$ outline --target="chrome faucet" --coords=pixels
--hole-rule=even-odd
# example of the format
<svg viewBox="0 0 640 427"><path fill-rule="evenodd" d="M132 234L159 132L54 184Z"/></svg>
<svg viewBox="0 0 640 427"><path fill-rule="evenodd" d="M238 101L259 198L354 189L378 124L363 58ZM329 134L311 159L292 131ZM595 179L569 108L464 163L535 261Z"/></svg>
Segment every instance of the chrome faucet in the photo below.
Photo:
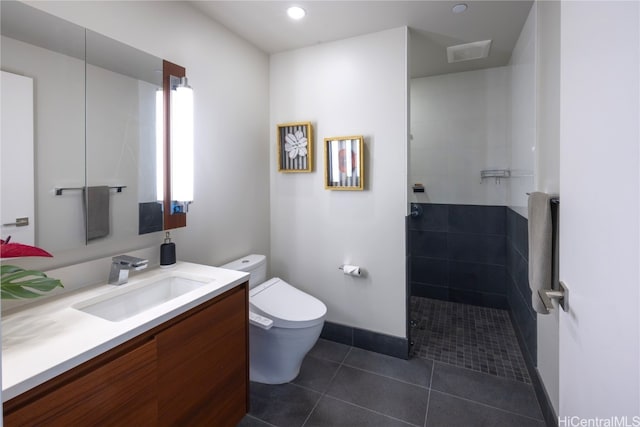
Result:
<svg viewBox="0 0 640 427"><path fill-rule="evenodd" d="M130 270L138 271L147 268L148 260L127 255L119 255L112 258L112 263L108 281L109 284L121 285L127 283Z"/></svg>

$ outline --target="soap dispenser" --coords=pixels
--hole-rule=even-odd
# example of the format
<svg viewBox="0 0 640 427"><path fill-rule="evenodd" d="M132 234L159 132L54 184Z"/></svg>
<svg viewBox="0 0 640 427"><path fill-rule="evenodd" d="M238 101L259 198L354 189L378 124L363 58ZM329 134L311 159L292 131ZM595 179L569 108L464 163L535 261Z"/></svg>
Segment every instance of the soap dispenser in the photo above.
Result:
<svg viewBox="0 0 640 427"><path fill-rule="evenodd" d="M176 263L176 250L175 243L171 242L170 232L166 232L164 242L161 246L160 251L160 267L170 267Z"/></svg>

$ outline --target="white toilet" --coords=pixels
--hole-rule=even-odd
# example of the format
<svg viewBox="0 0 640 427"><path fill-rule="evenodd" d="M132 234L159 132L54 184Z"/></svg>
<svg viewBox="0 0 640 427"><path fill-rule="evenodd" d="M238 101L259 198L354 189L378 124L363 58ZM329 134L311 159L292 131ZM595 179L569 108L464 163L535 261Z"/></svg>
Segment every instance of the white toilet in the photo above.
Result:
<svg viewBox="0 0 640 427"><path fill-rule="evenodd" d="M250 380L268 384L280 384L292 381L298 374L304 357L317 341L322 329L327 310L325 304L316 298L301 291L279 278L273 278L266 281L266 257L262 255L249 255L224 265L220 268L250 272L249 284L250 338Z"/></svg>

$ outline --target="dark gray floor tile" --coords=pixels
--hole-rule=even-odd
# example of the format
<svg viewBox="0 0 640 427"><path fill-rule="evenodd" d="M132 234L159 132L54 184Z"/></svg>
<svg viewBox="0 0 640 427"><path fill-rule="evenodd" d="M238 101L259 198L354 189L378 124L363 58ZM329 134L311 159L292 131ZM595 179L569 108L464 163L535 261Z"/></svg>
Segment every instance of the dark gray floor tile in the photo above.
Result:
<svg viewBox="0 0 640 427"><path fill-rule="evenodd" d="M329 360L335 362L341 363L349 351L351 347L347 345L324 339L318 339L317 343L310 351L308 355L318 358Z"/></svg>
<svg viewBox="0 0 640 427"><path fill-rule="evenodd" d="M251 416L250 415L246 415L237 426L238 427L272 427L272 424L269 424Z"/></svg>
<svg viewBox="0 0 640 427"><path fill-rule="evenodd" d="M252 382L250 385L250 402L251 406L250 414L254 417L280 427L296 427L302 425L319 399L321 394L291 384L275 385L269 385Z"/></svg>
<svg viewBox="0 0 640 427"><path fill-rule="evenodd" d="M357 348L353 348L343 363L347 365L369 371L403 381L421 386L428 387L430 379L432 366L432 362L428 360L417 358L406 360L393 357Z"/></svg>
<svg viewBox="0 0 640 427"><path fill-rule="evenodd" d="M518 381L510 380L441 363L435 362L432 382L431 386L433 390L439 391L482 403L501 409L541 420L542 415L532 386Z"/></svg>
<svg viewBox="0 0 640 427"><path fill-rule="evenodd" d="M312 356L307 356L303 361L299 375L292 381L295 384L320 392L324 392L327 388L330 382L340 365L339 363L324 359L317 358Z"/></svg>
<svg viewBox="0 0 640 427"><path fill-rule="evenodd" d="M411 317L415 322L411 329L411 338L413 342L412 354L419 357L498 376L503 378L531 383L525 361L518 345L516 334L507 311L418 297L411 297Z"/></svg>
<svg viewBox="0 0 640 427"><path fill-rule="evenodd" d="M368 410L325 396L324 396L314 410L304 427L405 427L412 425Z"/></svg>
<svg viewBox="0 0 640 427"><path fill-rule="evenodd" d="M405 383L357 369L345 366L341 366L332 383L327 391L327 395L346 401L413 424L422 425L427 405L427 397L428 389Z"/></svg>
<svg viewBox="0 0 640 427"><path fill-rule="evenodd" d="M546 427L543 421L525 417L466 400L461 399L434 391L432 391L430 396L429 407L427 414L427 427L447 427L454 426L477 427L500 427L507 426L530 427Z"/></svg>

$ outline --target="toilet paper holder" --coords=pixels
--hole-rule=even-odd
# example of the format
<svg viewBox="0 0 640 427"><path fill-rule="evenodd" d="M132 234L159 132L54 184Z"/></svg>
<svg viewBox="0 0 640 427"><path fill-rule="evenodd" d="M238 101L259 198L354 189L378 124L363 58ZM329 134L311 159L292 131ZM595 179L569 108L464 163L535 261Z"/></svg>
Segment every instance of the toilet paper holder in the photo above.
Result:
<svg viewBox="0 0 640 427"><path fill-rule="evenodd" d="M343 271L345 275L357 276L361 276L362 274L362 270L360 266L354 265L344 264L339 266L338 265L338 269Z"/></svg>

